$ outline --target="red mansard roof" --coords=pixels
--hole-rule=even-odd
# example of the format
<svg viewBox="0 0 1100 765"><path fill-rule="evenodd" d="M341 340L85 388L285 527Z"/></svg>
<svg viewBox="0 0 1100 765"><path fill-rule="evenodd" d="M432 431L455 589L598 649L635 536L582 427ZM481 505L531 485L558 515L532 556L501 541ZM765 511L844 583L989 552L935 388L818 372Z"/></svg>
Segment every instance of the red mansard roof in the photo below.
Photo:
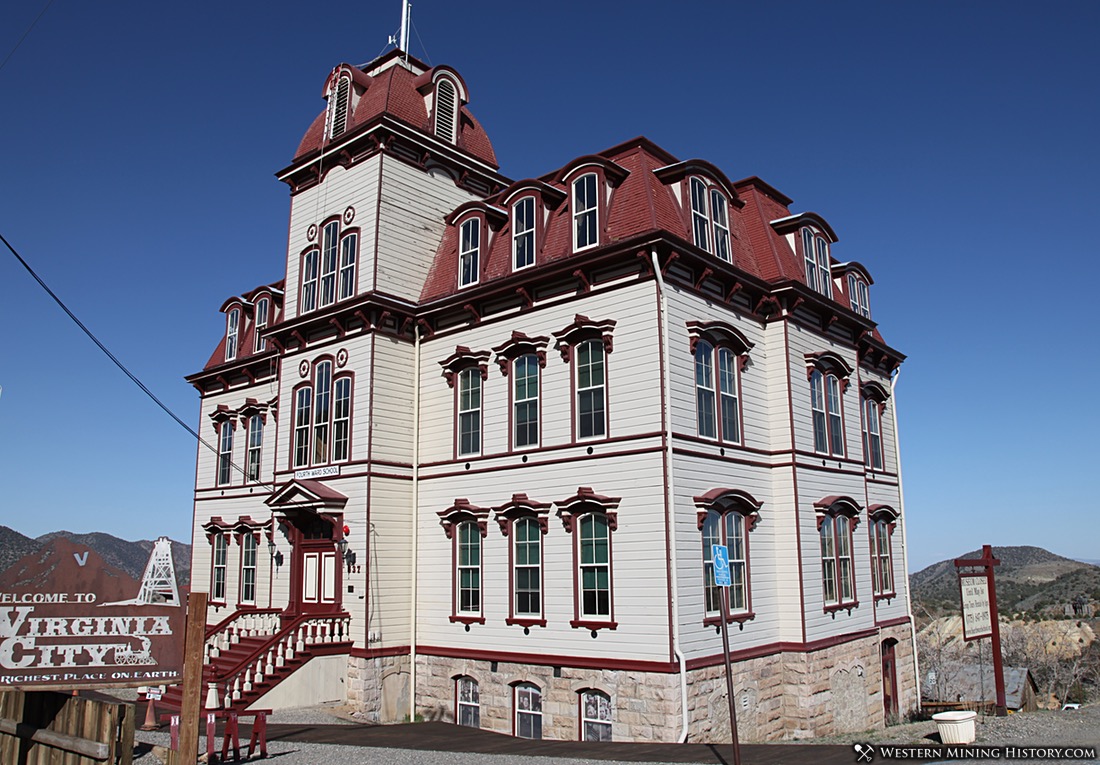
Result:
<svg viewBox="0 0 1100 765"><path fill-rule="evenodd" d="M398 62L372 76L354 66L342 63L332 74L347 72L351 75L354 89L361 93L358 102L349 114L345 130L336 140L341 140L382 115L386 114L431 135L432 127L424 96L418 90L418 84L431 77L438 67L419 74L406 68ZM497 169L498 165L490 139L464 103L460 109L460 128L457 147ZM325 142L324 138L327 109L318 115L306 132L295 153L294 163L320 150ZM368 65L372 71L396 58L399 50Z"/></svg>
<svg viewBox="0 0 1100 765"><path fill-rule="evenodd" d="M258 286L238 297L232 297L225 301L220 310L225 313L235 306L241 307L242 311L238 329L237 353L235 359L227 363L237 363L256 354L254 343L255 334L253 330L255 323L254 307L257 299L265 295L270 296L271 300L268 317L268 326L273 324L281 318L285 280L280 280L271 284ZM203 367L204 371L226 364L225 355L227 339L224 328L220 340L212 355ZM273 347L269 345L268 350Z"/></svg>
<svg viewBox="0 0 1100 765"><path fill-rule="evenodd" d="M625 178L613 186L606 209L600 208L601 246L651 232L664 231L689 243L693 241L689 206L677 201L674 191L682 174L667 171L678 159L641 136L596 155L627 171ZM774 220L790 216L789 199L757 178L751 178L732 185L738 197L730 200L729 219L733 265L746 273L773 282L805 279L802 261L770 224ZM536 267L586 255L572 253L572 223L568 189L560 170L541 176L540 181L560 191L567 201L552 206L544 229L536 226ZM423 303L458 293L458 239L454 223L447 228L421 295ZM483 284L512 275L511 222L489 232L482 249L479 282ZM692 161L691 172L711 176L718 186L729 189L731 184L717 169L703 161ZM504 197L518 198L511 189L486 199L484 204L504 208Z"/></svg>

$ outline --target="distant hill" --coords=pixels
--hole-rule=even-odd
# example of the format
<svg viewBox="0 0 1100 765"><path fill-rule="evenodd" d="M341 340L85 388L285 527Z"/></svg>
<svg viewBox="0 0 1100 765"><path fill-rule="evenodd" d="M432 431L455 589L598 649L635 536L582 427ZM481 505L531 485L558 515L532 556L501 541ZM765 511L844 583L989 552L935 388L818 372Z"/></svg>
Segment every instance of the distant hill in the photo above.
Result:
<svg viewBox="0 0 1100 765"><path fill-rule="evenodd" d="M105 533L78 534L66 531L51 532L34 539L25 536L5 526L0 526L0 574L4 574L9 569L27 556L51 546L54 541L60 539L91 549L108 565L140 582L154 546L153 540L126 541ZM191 547L173 540L171 544L178 585L184 587L190 583L190 565Z"/></svg>
<svg viewBox="0 0 1100 765"><path fill-rule="evenodd" d="M1038 612L1050 607L1059 607L1080 595L1100 603L1100 567L1062 557L1038 547L1020 546L1016 547L993 547L993 555L1002 562L995 570L998 609L1006 617L1015 613ZM958 582L952 558L934 564L911 575L910 584L915 612L937 616L946 612L958 612L960 608ZM973 551L957 556L961 558L980 558L981 551Z"/></svg>

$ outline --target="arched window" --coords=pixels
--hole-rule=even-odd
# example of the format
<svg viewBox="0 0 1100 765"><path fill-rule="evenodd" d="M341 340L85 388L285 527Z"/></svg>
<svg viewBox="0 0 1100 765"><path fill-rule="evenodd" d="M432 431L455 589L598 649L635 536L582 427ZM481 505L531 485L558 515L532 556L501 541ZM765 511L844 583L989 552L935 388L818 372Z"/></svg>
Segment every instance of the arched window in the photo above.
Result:
<svg viewBox="0 0 1100 765"><path fill-rule="evenodd" d="M479 278L479 272L481 232L481 221L477 218L472 218L465 221L460 229L459 268L459 286L463 287L478 283Z"/></svg>
<svg viewBox="0 0 1100 765"><path fill-rule="evenodd" d="M841 389L839 380L833 373L825 374L816 369L811 372L810 383L814 433L814 451L819 453L843 456L845 452L844 445L841 405Z"/></svg>
<svg viewBox="0 0 1100 765"><path fill-rule="evenodd" d="M694 175L689 181L693 239L696 246L714 254L726 262L732 262L730 243L728 201L726 197L719 189L700 177Z"/></svg>
<svg viewBox="0 0 1100 765"><path fill-rule="evenodd" d="M315 248L306 252L303 257L301 272L300 313L306 313L317 309L318 284L320 252Z"/></svg>
<svg viewBox="0 0 1100 765"><path fill-rule="evenodd" d="M577 313L572 324L554 335L556 343L564 361L572 362L574 369L574 439L579 440L608 437L607 358L613 347L611 334L616 322L612 320L597 322Z"/></svg>
<svg viewBox="0 0 1100 765"><path fill-rule="evenodd" d="M338 250L340 226L339 221L335 220L326 224L323 229L323 239L320 280L320 307L325 307L335 302L336 296L336 282L338 267Z"/></svg>
<svg viewBox="0 0 1100 765"><path fill-rule="evenodd" d="M358 244L358 232L349 232L341 240L341 246L339 281L339 299L343 300L354 296L356 289L356 268Z"/></svg>
<svg viewBox="0 0 1100 765"><path fill-rule="evenodd" d="M312 384L295 389L295 397L293 456L293 468L324 465L349 459L350 439L352 377L346 373L334 376L333 363L328 357L313 363Z"/></svg>
<svg viewBox="0 0 1100 765"><path fill-rule="evenodd" d="M695 349L695 370L698 434L704 438L711 438L738 444L741 438L738 384L739 369L736 354L728 347L716 348L707 340L698 340Z"/></svg>
<svg viewBox="0 0 1100 765"><path fill-rule="evenodd" d="M479 368L468 368L459 372L458 399L458 455L463 456L480 454L481 448L482 377Z"/></svg>
<svg viewBox="0 0 1100 765"><path fill-rule="evenodd" d="M874 470L882 470L884 465L881 430L881 404L873 399L864 397L862 401L863 405L863 445L865 465Z"/></svg>
<svg viewBox="0 0 1100 765"><path fill-rule="evenodd" d="M525 448L539 445L539 395L540 365L538 357L534 354L526 354L516 359L513 365L513 412L514 434L513 441L515 448Z"/></svg>
<svg viewBox="0 0 1100 765"><path fill-rule="evenodd" d="M472 678L467 676L456 677L456 722L460 725L476 728L480 728L480 698L478 682Z"/></svg>
<svg viewBox="0 0 1100 765"><path fill-rule="evenodd" d="M534 198L529 196L519 200L513 205L512 226L513 260L513 269L518 270L533 265L535 261L535 213L536 207Z"/></svg>
<svg viewBox="0 0 1100 765"><path fill-rule="evenodd" d="M540 688L533 683L518 683L514 688L515 698L515 735L522 738L533 739L542 739L542 693Z"/></svg>
<svg viewBox="0 0 1100 765"><path fill-rule="evenodd" d="M812 289L828 297L832 296L829 250L829 244L825 237L809 228L805 227L801 229L803 256L805 263L807 285Z"/></svg>
<svg viewBox="0 0 1100 765"><path fill-rule="evenodd" d="M579 692L580 716L581 726L580 737L584 741L612 741L612 709L609 695L601 691L593 689L585 689Z"/></svg>
<svg viewBox="0 0 1100 765"><path fill-rule="evenodd" d="M876 505L869 508L872 573L872 588L875 599L893 597L895 593L892 557L892 535L897 523L897 515L893 508L883 505Z"/></svg>
<svg viewBox="0 0 1100 765"><path fill-rule="evenodd" d="M234 308L227 315L226 345L225 350L225 361L229 361L233 360L237 357L240 319L240 309Z"/></svg>
<svg viewBox="0 0 1100 765"><path fill-rule="evenodd" d="M597 245L599 239L598 232L599 228L598 211L598 179L596 173L588 173L579 177L573 182L572 205L574 228L573 251L579 251Z"/></svg>
<svg viewBox="0 0 1100 765"><path fill-rule="evenodd" d="M459 616L481 616L481 548L482 532L477 523L470 521L458 523L457 530L455 563L456 567L457 597L455 605L455 613Z"/></svg>
<svg viewBox="0 0 1100 765"><path fill-rule="evenodd" d="M266 350L266 339L261 336L262 331L268 326L270 318L270 300L265 297L259 299L256 304L255 312L254 335L254 348L257 353Z"/></svg>
<svg viewBox="0 0 1100 765"><path fill-rule="evenodd" d="M730 585L728 589L730 621L743 621L753 618L751 599L749 541L748 536L755 526L761 504L745 491L719 487L693 499L698 511L698 524L701 532L704 582L705 624L719 623L721 610L722 587L716 583L713 559L713 545L725 545L728 555Z"/></svg>
<svg viewBox="0 0 1100 765"><path fill-rule="evenodd" d="M822 596L826 612L842 608L852 609L858 605L855 586L855 573L853 551L853 530L859 521L860 507L851 498L831 496L814 504L817 512L822 573Z"/></svg>
<svg viewBox="0 0 1100 765"><path fill-rule="evenodd" d="M855 312L866 318L871 318L869 306L869 291L867 283L860 277L853 273L848 273L848 290L851 309Z"/></svg>
<svg viewBox="0 0 1100 765"><path fill-rule="evenodd" d="M247 468L247 481L252 482L258 482L260 478L263 436L263 419L261 415L257 414L248 418L248 440L246 464Z"/></svg>

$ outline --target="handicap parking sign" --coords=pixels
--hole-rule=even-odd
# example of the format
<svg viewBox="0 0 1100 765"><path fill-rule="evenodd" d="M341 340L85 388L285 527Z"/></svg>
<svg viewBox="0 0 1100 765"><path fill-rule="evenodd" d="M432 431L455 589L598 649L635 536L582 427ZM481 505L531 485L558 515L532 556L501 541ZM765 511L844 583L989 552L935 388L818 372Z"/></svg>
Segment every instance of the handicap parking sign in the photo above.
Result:
<svg viewBox="0 0 1100 765"><path fill-rule="evenodd" d="M716 544L712 546L712 555L715 584L718 586L730 587L731 583L728 549L725 545L718 545Z"/></svg>

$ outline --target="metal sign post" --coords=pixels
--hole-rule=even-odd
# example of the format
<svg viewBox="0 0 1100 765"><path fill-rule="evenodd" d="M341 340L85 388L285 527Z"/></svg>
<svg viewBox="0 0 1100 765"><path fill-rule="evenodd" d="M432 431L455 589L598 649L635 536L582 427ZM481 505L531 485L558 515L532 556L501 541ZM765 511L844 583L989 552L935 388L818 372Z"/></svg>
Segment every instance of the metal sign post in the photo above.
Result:
<svg viewBox="0 0 1100 765"><path fill-rule="evenodd" d="M968 641L988 636L991 640L996 697L996 716L1007 716L1006 697L999 630L999 622L993 568L1001 563L993 557L991 545L983 545L981 559L954 559L955 568L981 568L983 573L958 573L963 614L964 639Z"/></svg>
<svg viewBox="0 0 1100 765"><path fill-rule="evenodd" d="M741 761L740 756L730 653L728 629L729 613L729 588L732 584L729 563L728 548L723 545L712 545L712 553L713 571L716 585L722 588L720 600L721 604L721 630L725 668L734 765L740 765Z"/></svg>

